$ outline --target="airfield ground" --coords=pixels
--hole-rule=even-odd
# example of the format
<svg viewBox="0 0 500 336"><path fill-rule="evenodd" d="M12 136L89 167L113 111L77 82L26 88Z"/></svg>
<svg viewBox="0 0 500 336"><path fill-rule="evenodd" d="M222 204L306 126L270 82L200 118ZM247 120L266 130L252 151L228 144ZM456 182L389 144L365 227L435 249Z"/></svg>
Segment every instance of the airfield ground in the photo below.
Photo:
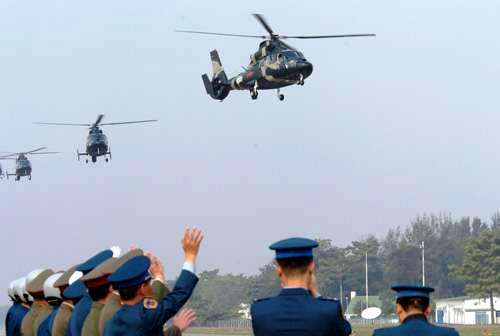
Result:
<svg viewBox="0 0 500 336"><path fill-rule="evenodd" d="M208 328L190 328L185 335L200 336L247 336L251 335L251 332L247 330L232 330L228 329ZM488 326L483 327L471 326L472 327L465 326L456 328L461 336L500 336L500 325L494 327ZM359 326L354 326L352 336L371 336L373 331L373 327Z"/></svg>

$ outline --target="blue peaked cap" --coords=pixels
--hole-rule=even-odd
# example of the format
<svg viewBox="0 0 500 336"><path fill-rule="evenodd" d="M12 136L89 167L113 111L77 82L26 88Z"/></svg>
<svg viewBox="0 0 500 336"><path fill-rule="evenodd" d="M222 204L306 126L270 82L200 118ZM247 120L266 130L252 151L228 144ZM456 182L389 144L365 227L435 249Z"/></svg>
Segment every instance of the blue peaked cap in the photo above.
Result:
<svg viewBox="0 0 500 336"><path fill-rule="evenodd" d="M430 287L423 286L405 285L399 285L397 286L393 286L392 289L393 290L397 292L397 298L418 297L426 298L430 299L430 292L434 292L434 288Z"/></svg>
<svg viewBox="0 0 500 336"><path fill-rule="evenodd" d="M89 273L91 271L100 264L113 256L113 252L109 249L100 252L83 263L78 265L78 266L76 270L81 272L85 274Z"/></svg>
<svg viewBox="0 0 500 336"><path fill-rule="evenodd" d="M65 290L63 293L63 297L66 299L76 300L79 299L84 296L86 292L86 288L83 282L79 280L78 280L73 283L67 288Z"/></svg>
<svg viewBox="0 0 500 336"><path fill-rule="evenodd" d="M132 287L143 283L151 279L151 274L150 276L149 270L151 263L149 258L145 256L136 256L126 262L113 273L108 277L108 281L112 283L112 284L115 289L119 289Z"/></svg>
<svg viewBox="0 0 500 336"><path fill-rule="evenodd" d="M269 248L277 253L276 254L275 259L279 260L280 259L292 258L305 257L313 257L313 249L318 247L318 243L313 240L305 238L291 238L279 241L273 244Z"/></svg>

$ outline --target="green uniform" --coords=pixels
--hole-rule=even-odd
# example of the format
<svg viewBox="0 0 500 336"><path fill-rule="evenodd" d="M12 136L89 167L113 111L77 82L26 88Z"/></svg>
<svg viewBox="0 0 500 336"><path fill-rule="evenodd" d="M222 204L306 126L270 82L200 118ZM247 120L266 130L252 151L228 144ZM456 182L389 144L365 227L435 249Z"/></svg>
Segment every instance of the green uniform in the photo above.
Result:
<svg viewBox="0 0 500 336"><path fill-rule="evenodd" d="M99 322L102 310L104 306L104 303L94 301L92 304L91 309L85 320L83 325L82 330L81 336L97 336L101 335L99 332Z"/></svg>
<svg viewBox="0 0 500 336"><path fill-rule="evenodd" d="M47 316L51 313L52 309L48 304L43 304L39 302L34 302L29 311L25 316L22 322L21 328L21 332L22 336L37 336L37 331L39 326Z"/></svg>
<svg viewBox="0 0 500 336"><path fill-rule="evenodd" d="M68 323L74 307L73 305L67 302L63 302L60 307L54 319L52 330L52 336L65 336L67 331Z"/></svg>
<svg viewBox="0 0 500 336"><path fill-rule="evenodd" d="M102 309L98 325L99 335L104 335L104 331L106 324L122 306L120 297L117 292L113 292ZM160 281L152 281L153 298L158 301L159 301L169 293L168 287ZM164 331L164 336L180 336L183 334L178 327L172 326ZM85 336L82 332L82 336Z"/></svg>

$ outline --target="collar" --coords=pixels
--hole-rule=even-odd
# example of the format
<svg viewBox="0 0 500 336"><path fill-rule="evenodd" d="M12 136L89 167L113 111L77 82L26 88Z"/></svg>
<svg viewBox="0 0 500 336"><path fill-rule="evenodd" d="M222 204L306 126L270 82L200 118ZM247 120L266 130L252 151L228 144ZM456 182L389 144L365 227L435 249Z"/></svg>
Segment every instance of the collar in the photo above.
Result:
<svg viewBox="0 0 500 336"><path fill-rule="evenodd" d="M75 305L73 305L69 302L65 301L60 305L63 306L63 305L66 306L71 310L73 310L74 306Z"/></svg>
<svg viewBox="0 0 500 336"><path fill-rule="evenodd" d="M310 292L307 289L303 288L283 288L280 293L279 295L281 296L285 296L289 295L293 296L302 295L310 296Z"/></svg>
<svg viewBox="0 0 500 336"><path fill-rule="evenodd" d="M403 320L402 324L409 322L413 320L418 320L427 322L427 320L426 316L422 313L423 314L413 314L408 316Z"/></svg>

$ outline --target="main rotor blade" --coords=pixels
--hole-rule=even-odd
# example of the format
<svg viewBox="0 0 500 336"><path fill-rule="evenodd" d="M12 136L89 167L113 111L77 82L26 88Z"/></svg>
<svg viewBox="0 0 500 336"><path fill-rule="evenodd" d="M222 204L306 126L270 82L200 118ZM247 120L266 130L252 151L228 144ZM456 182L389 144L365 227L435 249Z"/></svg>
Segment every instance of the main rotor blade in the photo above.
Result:
<svg viewBox="0 0 500 336"><path fill-rule="evenodd" d="M11 159L11 157L14 156L20 155L17 153L11 153L7 155L5 155L0 157L0 159ZM14 158L12 158L12 159L16 159Z"/></svg>
<svg viewBox="0 0 500 336"><path fill-rule="evenodd" d="M130 121L124 122L106 123L102 123L101 126L116 125L130 124L141 123L153 122L157 122L159 120L142 120L138 121Z"/></svg>
<svg viewBox="0 0 500 336"><path fill-rule="evenodd" d="M99 114L95 122L92 126L93 127L97 127L99 126L101 122L104 117L104 115L103 114Z"/></svg>
<svg viewBox="0 0 500 336"><path fill-rule="evenodd" d="M26 152L21 153L23 154L32 154L36 152L38 152L47 148L48 147L42 147Z"/></svg>
<svg viewBox="0 0 500 336"><path fill-rule="evenodd" d="M86 124L68 123L55 123L39 122L35 122L32 124L43 125L51 125L68 126L83 126L88 127L93 125L91 124Z"/></svg>
<svg viewBox="0 0 500 336"><path fill-rule="evenodd" d="M321 35L301 36L289 36L285 35L281 36L280 34L279 38L284 39L313 39L332 38L336 38L357 37L372 37L377 35L375 34L347 34L343 35Z"/></svg>
<svg viewBox="0 0 500 336"><path fill-rule="evenodd" d="M275 34L274 33L272 29L266 20L263 16L262 14L252 14L259 22L270 35L271 37Z"/></svg>
<svg viewBox="0 0 500 336"><path fill-rule="evenodd" d="M61 152L37 152L35 153L30 153L30 155L38 155L53 154L58 154Z"/></svg>
<svg viewBox="0 0 500 336"><path fill-rule="evenodd" d="M208 32L202 31L184 30L175 30L175 32L186 33L198 34L211 35L224 36L237 37L256 38L261 38L265 40L266 36L258 35L254 35L236 34L222 33Z"/></svg>

